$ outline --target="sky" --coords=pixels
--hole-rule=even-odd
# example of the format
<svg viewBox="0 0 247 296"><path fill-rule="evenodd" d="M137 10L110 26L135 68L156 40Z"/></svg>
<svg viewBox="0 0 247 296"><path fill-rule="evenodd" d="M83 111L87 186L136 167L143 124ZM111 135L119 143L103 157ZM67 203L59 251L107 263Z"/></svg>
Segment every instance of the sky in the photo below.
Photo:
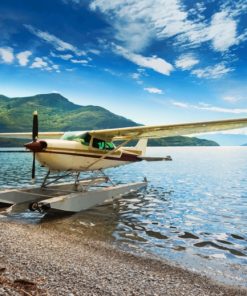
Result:
<svg viewBox="0 0 247 296"><path fill-rule="evenodd" d="M34 0L0 0L0 93L10 97L34 95L40 93L58 92L77 104L84 105L99 105L117 114L124 116L137 122L149 125L247 117L247 0L222 1L216 0L197 1L163 0Z"/></svg>

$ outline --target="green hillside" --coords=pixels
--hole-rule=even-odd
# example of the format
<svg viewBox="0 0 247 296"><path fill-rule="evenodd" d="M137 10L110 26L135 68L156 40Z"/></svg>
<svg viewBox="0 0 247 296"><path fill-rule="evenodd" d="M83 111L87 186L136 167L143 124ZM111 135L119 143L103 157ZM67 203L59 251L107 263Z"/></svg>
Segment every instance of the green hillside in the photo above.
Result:
<svg viewBox="0 0 247 296"><path fill-rule="evenodd" d="M80 130L97 129L115 127L124 127L137 125L136 123L123 117L116 115L101 107L95 106L81 106L73 103L59 94L42 94L30 97L11 98L0 96L0 132L17 132L30 131L32 122L32 114L34 110L38 110L39 116L39 123L40 131L57 131Z"/></svg>
<svg viewBox="0 0 247 296"><path fill-rule="evenodd" d="M173 137L168 137L160 139L150 139L149 141L149 145L152 146L219 146L219 144L213 141L209 140L199 139L195 137L175 136Z"/></svg>
<svg viewBox="0 0 247 296"><path fill-rule="evenodd" d="M34 110L38 110L39 118L39 131L60 131L85 130L111 128L137 126L138 124L133 121L117 115L99 106L81 106L73 103L61 95L56 93L52 93L50 94L40 94L35 96L10 98L2 95L0 95L0 132L26 132L31 131L32 119L32 114ZM171 137L155 140L150 140L149 144L153 146L215 146L219 144L212 141L202 140L196 138L180 137ZM17 140L0 139L0 146L4 147L22 145L23 141Z"/></svg>

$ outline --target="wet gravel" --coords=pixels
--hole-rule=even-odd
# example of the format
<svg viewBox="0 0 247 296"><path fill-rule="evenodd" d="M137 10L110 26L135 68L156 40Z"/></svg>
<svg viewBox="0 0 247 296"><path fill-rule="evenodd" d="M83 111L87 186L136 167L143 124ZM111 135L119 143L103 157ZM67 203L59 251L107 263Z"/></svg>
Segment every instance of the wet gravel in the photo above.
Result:
<svg viewBox="0 0 247 296"><path fill-rule="evenodd" d="M224 295L228 296L235 295L247 295L247 289L227 286L212 281L204 277L181 268L172 266L167 262L141 256L137 256L118 250L110 243L99 241L89 237L79 238L74 234L62 233L54 229L49 230L36 225L25 225L2 220L0 224L0 295L64 295L68 296L83 295L166 295L178 296L187 295Z"/></svg>

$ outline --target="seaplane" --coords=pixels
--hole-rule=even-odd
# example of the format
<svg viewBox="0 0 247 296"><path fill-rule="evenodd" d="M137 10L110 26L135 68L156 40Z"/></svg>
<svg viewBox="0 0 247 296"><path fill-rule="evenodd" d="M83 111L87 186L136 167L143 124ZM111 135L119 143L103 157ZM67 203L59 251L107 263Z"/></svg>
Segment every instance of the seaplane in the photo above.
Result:
<svg viewBox="0 0 247 296"><path fill-rule="evenodd" d="M33 114L33 121L32 132L20 133L0 133L0 137L9 138L17 138L32 139L32 141L24 145L28 151L33 152L32 173L32 179L35 179L35 165L37 160L41 166L48 169L41 186L19 189L11 189L0 191L0 204L14 206L19 204L28 203L28 207L31 211L46 212L54 210L56 211L79 212L101 204L106 202L113 201L131 192L139 190L147 185L147 181L146 177L142 182L137 182L125 184L114 184L110 178L105 174L105 169L116 167L142 161L168 161L172 160L170 156L160 157L149 157L145 155L148 139L184 135L196 134L242 128L247 127L247 118L179 124L160 125L152 126L139 126L122 128L104 129L84 131L62 132L39 132L38 125L38 114L36 110ZM65 183L61 183L61 180L69 177L73 178L73 182ZM127 145L133 140L137 140L137 144L133 147ZM87 176L91 173L90 177ZM80 177L84 174L83 178Z"/></svg>

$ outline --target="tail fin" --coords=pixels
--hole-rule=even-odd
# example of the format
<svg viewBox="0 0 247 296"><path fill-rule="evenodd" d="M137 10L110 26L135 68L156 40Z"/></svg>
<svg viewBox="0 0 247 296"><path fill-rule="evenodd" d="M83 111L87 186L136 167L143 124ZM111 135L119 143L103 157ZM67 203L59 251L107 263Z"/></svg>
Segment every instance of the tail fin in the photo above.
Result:
<svg viewBox="0 0 247 296"><path fill-rule="evenodd" d="M148 139L140 139L137 143L135 147L136 150L138 150L142 151L142 154L140 155L144 156L146 152L147 142L148 144Z"/></svg>

